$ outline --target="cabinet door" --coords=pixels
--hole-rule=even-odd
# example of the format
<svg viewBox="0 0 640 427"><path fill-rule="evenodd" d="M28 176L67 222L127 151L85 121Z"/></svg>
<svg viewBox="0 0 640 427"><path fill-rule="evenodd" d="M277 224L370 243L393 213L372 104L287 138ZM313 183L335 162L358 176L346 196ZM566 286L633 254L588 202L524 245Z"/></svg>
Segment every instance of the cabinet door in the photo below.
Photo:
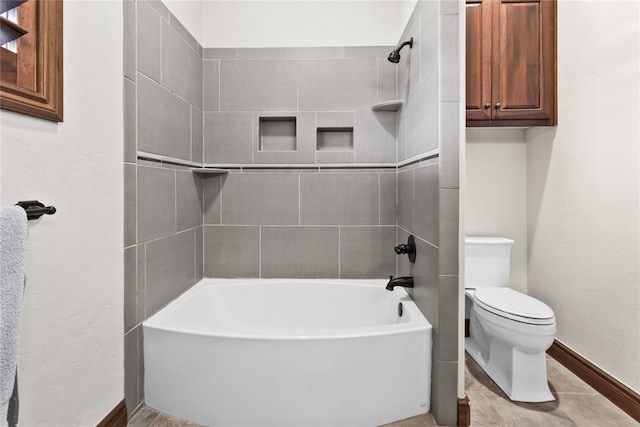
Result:
<svg viewBox="0 0 640 427"><path fill-rule="evenodd" d="M537 120L540 124L555 125L555 0L496 0L493 6L492 98L492 120Z"/></svg>
<svg viewBox="0 0 640 427"><path fill-rule="evenodd" d="M491 70L492 46L491 33L492 20L491 7L492 0L467 0L466 5L466 113L467 120L487 120L491 118L492 109L491 94Z"/></svg>

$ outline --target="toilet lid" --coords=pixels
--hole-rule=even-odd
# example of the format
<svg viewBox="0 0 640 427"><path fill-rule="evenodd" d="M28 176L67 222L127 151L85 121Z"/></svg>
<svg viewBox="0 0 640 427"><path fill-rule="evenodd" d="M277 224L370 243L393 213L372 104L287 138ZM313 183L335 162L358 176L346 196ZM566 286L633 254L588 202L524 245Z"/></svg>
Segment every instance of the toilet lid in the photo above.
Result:
<svg viewBox="0 0 640 427"><path fill-rule="evenodd" d="M508 288L480 288L475 290L474 298L474 302L484 309L497 315L521 322L532 324L550 324L554 322L554 314L551 308L542 302L534 298Z"/></svg>

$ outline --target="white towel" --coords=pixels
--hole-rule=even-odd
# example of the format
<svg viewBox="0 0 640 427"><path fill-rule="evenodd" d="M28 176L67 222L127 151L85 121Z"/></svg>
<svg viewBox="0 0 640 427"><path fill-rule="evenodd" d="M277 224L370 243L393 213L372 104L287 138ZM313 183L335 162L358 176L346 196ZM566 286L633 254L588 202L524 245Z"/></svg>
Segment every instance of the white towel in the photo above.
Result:
<svg viewBox="0 0 640 427"><path fill-rule="evenodd" d="M20 316L24 290L24 261L27 227L27 220L26 213L23 208L15 206L14 207L0 208L0 426L7 425L7 414L9 401L13 392L16 370L16 357L19 334Z"/></svg>

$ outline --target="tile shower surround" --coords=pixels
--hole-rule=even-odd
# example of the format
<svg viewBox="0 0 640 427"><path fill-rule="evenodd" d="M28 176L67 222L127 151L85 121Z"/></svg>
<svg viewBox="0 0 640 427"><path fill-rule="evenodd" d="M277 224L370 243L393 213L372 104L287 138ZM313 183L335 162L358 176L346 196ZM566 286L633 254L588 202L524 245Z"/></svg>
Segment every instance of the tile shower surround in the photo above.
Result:
<svg viewBox="0 0 640 427"><path fill-rule="evenodd" d="M205 275L269 277L383 277L396 271L416 277L414 297L434 326L432 412L440 424L453 424L456 416L457 350L457 296L458 92L457 47L458 9L455 2L419 2L401 38L414 37L414 47L396 67L385 60L392 47L236 49L203 49L160 1L125 0L124 98L125 102L125 395L131 415L143 399L143 366L141 322ZM259 151L259 117L296 117L297 151ZM228 176L195 175L176 165L139 159L139 151L190 161L233 166ZM353 150L316 151L316 128L353 128ZM440 156L396 169L333 169L321 166L326 163L375 163L389 165L432 150ZM409 232L416 234L420 257L413 267L390 251L396 243L406 241ZM373 103L399 98L406 102L400 112L371 113ZM253 171L241 165L267 166ZM293 163L306 168L289 169ZM290 261L283 263L283 252Z"/></svg>
<svg viewBox="0 0 640 427"><path fill-rule="evenodd" d="M255 49L205 49L204 70L204 141L203 154L204 164L293 164L352 163L396 163L396 114L392 112L373 112L370 107L378 102L395 99L396 67L385 59L391 47L362 48ZM271 151L260 149L260 118L296 118L296 150ZM349 150L322 150L317 145L317 128L353 128L353 147Z"/></svg>
<svg viewBox="0 0 640 427"><path fill-rule="evenodd" d="M185 161L202 161L203 102L202 97L202 49L161 1L125 0L123 4L124 20L124 135L125 233L124 237L125 289L124 305L125 349L125 398L130 415L143 402L143 387L142 321L197 282L202 276L202 223L202 178L183 167L138 160L138 151L150 150Z"/></svg>
<svg viewBox="0 0 640 427"><path fill-rule="evenodd" d="M396 238L395 215L395 195L396 181L395 170L303 171L291 171L249 172L232 172L227 175L204 178L204 241L205 277L220 277L365 278L386 277L396 273L396 257L392 250Z"/></svg>
<svg viewBox="0 0 640 427"><path fill-rule="evenodd" d="M143 163L133 164L125 163L125 183L128 201L125 206L133 206L133 216L129 225L136 242L125 249L125 395L129 408L135 408L143 400L142 321L182 293L202 278L203 265L202 260L202 178L187 170L160 167L154 163Z"/></svg>
<svg viewBox="0 0 640 427"><path fill-rule="evenodd" d="M398 275L413 275L416 286L411 293L413 299L433 326L432 391L432 412L440 424L453 425L457 419L457 407L452 403L457 401L458 340L451 337L457 337L458 325L458 199L459 189L450 189L442 188L442 157L437 157L398 169L398 233L397 237L399 242L405 242L412 233L415 237L416 249L418 256L415 264L410 264L406 256L398 259Z"/></svg>
<svg viewBox="0 0 640 427"><path fill-rule="evenodd" d="M458 315L459 167L459 127L460 113L459 90L459 2L444 0L439 2L419 1L404 30L401 40L415 39L413 48L406 52L398 66L398 94L405 104L398 114L397 157L401 165L397 175L397 212L398 242L405 242L411 233L415 236L418 257L415 264L410 264L405 256L398 259L398 275L413 275L416 285L412 292L412 297L433 326L432 391L431 411L439 425L453 425L457 423L457 394L458 366ZM406 165L403 160L436 149L439 155Z"/></svg>

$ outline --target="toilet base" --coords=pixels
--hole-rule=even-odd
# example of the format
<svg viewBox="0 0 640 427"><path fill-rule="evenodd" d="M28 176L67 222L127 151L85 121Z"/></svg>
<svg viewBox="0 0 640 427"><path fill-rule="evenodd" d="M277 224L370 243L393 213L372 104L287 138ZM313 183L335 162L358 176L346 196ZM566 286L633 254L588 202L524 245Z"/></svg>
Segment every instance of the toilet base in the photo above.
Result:
<svg viewBox="0 0 640 427"><path fill-rule="evenodd" d="M491 341L489 354L484 354L473 339L473 337L465 338L465 349L469 354L498 386L502 389L509 398L514 401L535 403L553 401L555 400L549 388L547 381L545 352L535 353L525 353L496 340Z"/></svg>

